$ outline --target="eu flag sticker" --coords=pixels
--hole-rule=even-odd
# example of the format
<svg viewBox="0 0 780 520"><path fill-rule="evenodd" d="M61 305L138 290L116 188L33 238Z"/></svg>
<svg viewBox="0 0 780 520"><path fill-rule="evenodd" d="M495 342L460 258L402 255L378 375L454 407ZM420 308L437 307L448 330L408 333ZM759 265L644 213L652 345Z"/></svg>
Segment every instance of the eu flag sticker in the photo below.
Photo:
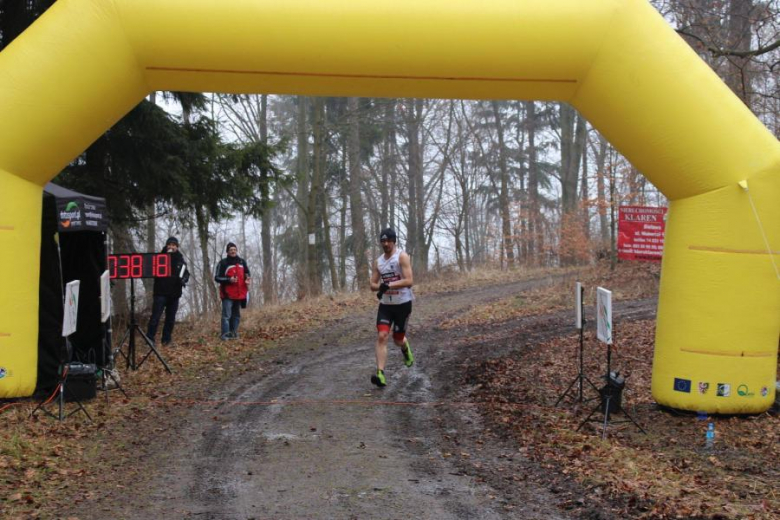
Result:
<svg viewBox="0 0 780 520"><path fill-rule="evenodd" d="M674 391L688 393L690 393L692 384L691 380L678 378L674 378Z"/></svg>

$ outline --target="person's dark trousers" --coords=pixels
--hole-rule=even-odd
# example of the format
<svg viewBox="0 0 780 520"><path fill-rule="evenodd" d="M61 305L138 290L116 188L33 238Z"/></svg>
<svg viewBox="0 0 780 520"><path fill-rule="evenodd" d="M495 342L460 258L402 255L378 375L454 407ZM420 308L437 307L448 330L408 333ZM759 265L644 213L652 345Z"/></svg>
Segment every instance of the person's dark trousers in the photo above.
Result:
<svg viewBox="0 0 780 520"><path fill-rule="evenodd" d="M168 344L171 340L180 298L168 296L153 296L153 303L152 314L149 321L147 335L153 342L154 340L162 313L165 311L165 321L163 327L161 340L162 344Z"/></svg>
<svg viewBox="0 0 780 520"><path fill-rule="evenodd" d="M221 332L221 336L224 340L229 334L237 337L237 333L240 319L241 300L234 300L227 298L222 300Z"/></svg>

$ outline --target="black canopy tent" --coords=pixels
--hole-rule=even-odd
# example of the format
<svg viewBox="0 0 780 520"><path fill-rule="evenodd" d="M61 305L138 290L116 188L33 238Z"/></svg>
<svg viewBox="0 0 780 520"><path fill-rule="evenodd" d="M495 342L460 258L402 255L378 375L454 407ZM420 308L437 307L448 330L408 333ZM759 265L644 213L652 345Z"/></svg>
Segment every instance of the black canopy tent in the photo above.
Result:
<svg viewBox="0 0 780 520"><path fill-rule="evenodd" d="M108 353L104 351L103 342L106 333L101 321L99 277L107 267L106 233L108 226L105 199L83 194L49 183L44 189L43 201L41 254L40 269L38 367L37 388L41 390L53 388L59 380L58 371L59 365L64 362L77 361L105 366ZM64 285L72 280L80 280L77 332L70 336L72 353L66 349L62 333Z"/></svg>

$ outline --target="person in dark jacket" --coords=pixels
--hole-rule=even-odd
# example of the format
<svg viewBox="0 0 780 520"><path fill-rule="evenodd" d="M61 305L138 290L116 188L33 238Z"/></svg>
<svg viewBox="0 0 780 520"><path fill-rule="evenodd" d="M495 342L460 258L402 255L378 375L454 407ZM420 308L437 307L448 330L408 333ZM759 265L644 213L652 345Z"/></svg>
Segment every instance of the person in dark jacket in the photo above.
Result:
<svg viewBox="0 0 780 520"><path fill-rule="evenodd" d="M231 242L226 245L227 257L220 261L216 270L215 281L220 284L220 297L222 301L221 330L221 340L238 339L238 330L240 319L241 308L246 306L248 291L251 280L251 274L246 261L238 256L237 246Z"/></svg>
<svg viewBox="0 0 780 520"><path fill-rule="evenodd" d="M182 254L179 250L179 243L177 238L172 236L168 238L162 252L171 254L171 262L172 276L165 278L154 278L152 314L148 324L147 336L153 343L162 314L165 310L165 319L161 339L162 344L167 346L171 341L177 312L182 291L189 279L189 274L186 263Z"/></svg>

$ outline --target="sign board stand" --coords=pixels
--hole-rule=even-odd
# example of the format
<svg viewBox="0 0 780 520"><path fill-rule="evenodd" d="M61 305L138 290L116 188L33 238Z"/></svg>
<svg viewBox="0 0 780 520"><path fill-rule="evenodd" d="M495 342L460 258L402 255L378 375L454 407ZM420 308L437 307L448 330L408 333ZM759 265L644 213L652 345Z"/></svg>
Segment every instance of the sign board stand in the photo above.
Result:
<svg viewBox="0 0 780 520"><path fill-rule="evenodd" d="M102 344L105 354L104 358L107 365L100 367L101 381L101 388L104 390L107 403L109 389L119 389L128 399L129 397L119 382L118 374L115 370L114 357L111 347L111 337L112 331L110 327L111 311L110 286L111 288L110 274L107 269L100 277L101 319L101 324L103 328L103 335ZM112 388L109 386L109 379L112 383ZM106 251L109 247L106 243Z"/></svg>
<svg viewBox="0 0 780 520"><path fill-rule="evenodd" d="M577 432L586 424L597 411L601 410L604 415L602 433L602 439L606 438L607 428L610 422L610 413L622 412L626 419L621 421L613 421L613 424L632 422L641 432L646 434L645 430L626 412L622 405L622 392L625 387L625 379L617 372L611 372L611 359L613 339L612 306L611 292L598 286L596 307L597 319L597 338L607 344L607 373L605 377L606 384L599 390L600 401L577 428Z"/></svg>
<svg viewBox="0 0 780 520"><path fill-rule="evenodd" d="M584 382L587 382L597 393L599 390L595 385L584 373L584 326L586 321L584 317L584 304L583 300L584 288L580 282L576 282L575 287L575 325L579 330L579 366L578 373L565 390L559 397L555 404L556 408L560 404L567 395L569 395L576 383L578 386L578 391L574 396L578 402L582 403L584 394Z"/></svg>
<svg viewBox="0 0 780 520"><path fill-rule="evenodd" d="M76 394L70 390L67 383L73 366L78 375L94 375L94 365L86 365L79 363L70 363L70 356L72 352L69 336L77 331L77 325L80 281L76 280L66 284L64 304L62 335L65 343L65 355L61 356L59 372L60 379L55 390L50 397L40 402L32 412L31 417L39 410L51 417L61 421L80 411L84 413L91 422L91 417ZM66 393L70 401L76 402L77 408L65 415L65 400ZM44 408L56 398L58 402L58 414L56 415ZM91 383L94 385L94 378Z"/></svg>
<svg viewBox="0 0 780 520"><path fill-rule="evenodd" d="M134 286L135 278L130 278L130 321L127 329L116 350L126 361L127 367L137 371L153 352L169 374L173 373L166 362L155 347L154 343L142 330L136 321L135 310L135 293ZM150 349L136 365L136 347L135 334L137 331ZM123 343L129 338L127 352L122 351Z"/></svg>

